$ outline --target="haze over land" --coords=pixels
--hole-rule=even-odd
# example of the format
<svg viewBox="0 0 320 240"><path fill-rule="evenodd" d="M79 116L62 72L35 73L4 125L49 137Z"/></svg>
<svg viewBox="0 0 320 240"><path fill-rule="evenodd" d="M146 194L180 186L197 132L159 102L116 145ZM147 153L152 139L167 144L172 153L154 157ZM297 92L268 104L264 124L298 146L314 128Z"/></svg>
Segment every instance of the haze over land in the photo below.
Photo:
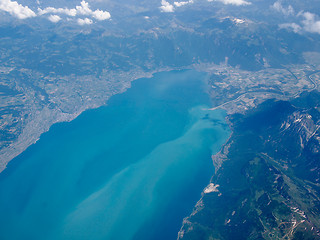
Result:
<svg viewBox="0 0 320 240"><path fill-rule="evenodd" d="M8 161L38 139L41 133L47 130L54 122L71 120L85 109L98 107L104 104L111 95L121 92L130 86L130 81L163 70L187 68L195 68L206 71L223 73L222 78L231 77L234 82L230 97L245 93L254 86L268 91L272 98L276 92L268 90L279 90L278 95L288 91L293 94L312 88L313 84L302 71L317 68L319 31L318 27L317 4L295 2L251 1L195 1L170 3L166 1L116 1L93 1L89 2L65 1L48 2L42 1L32 3L3 0L0 5L1 13L1 53L2 112L1 129L2 133L1 150L2 170ZM247 89L243 89L243 84L236 79L237 72L244 74L244 70L251 70L244 79ZM302 77L298 86L297 79L286 69L297 71L297 75ZM270 80L260 82L260 74L271 76ZM231 85L219 86L222 91L228 91ZM229 100L228 95L222 94L222 101ZM252 82L248 74L256 79ZM220 94L215 89L214 94ZM213 96L214 102L218 96Z"/></svg>
<svg viewBox="0 0 320 240"><path fill-rule="evenodd" d="M158 0L142 1L130 0L52 1L0 0L0 172L4 170L9 162L38 140L54 123L73 120L85 110L107 105L110 97L124 92L131 87L131 81L146 77L152 81L152 75L158 72L174 70L193 69L207 74L207 92L211 99L207 108L213 110L224 109L228 114L227 119L233 133L221 152L207 160L214 162L216 173L208 185L190 218L185 219L179 235L180 239L231 239L235 236L225 234L231 229L244 239L262 237L266 239L277 237L302 238L319 236L319 163L314 160L319 158L319 125L320 57L320 3L315 0L300 1L296 0L204 0L174 1ZM262 185L255 185L256 173L263 169L272 169ZM232 180L223 181L237 175L243 178L243 186L232 185ZM256 149L252 149L246 142L251 136L258 136ZM230 209L225 209L219 195L228 196ZM240 211L251 212L254 220L248 228L249 221ZM227 183L239 202L225 191ZM261 116L274 116L266 124ZM289 147L288 141L295 141L294 149ZM311 194L302 199L298 194ZM211 215L210 211L218 216L215 221ZM207 191L211 186L215 186L215 191ZM278 111L284 111L284 115L278 116ZM280 158L274 151L283 153ZM246 208L245 203L250 203L251 208ZM304 169L295 166L306 165ZM243 171L235 173L239 169Z"/></svg>

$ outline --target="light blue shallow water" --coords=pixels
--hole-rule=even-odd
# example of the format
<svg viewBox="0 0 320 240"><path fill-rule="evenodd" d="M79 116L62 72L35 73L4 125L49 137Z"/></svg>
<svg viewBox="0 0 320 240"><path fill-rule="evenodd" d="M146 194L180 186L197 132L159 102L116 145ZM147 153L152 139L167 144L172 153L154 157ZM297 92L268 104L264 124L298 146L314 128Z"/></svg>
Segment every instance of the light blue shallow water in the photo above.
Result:
<svg viewBox="0 0 320 240"><path fill-rule="evenodd" d="M190 213L202 190L208 183L214 170L210 158L212 152L217 152L229 136L230 132L224 120L225 115L223 111L211 111L205 110L210 103L205 87L206 75L195 71L174 71L156 74L152 79L142 79L135 81L127 92L111 97L108 106L86 112L70 123L55 124L37 143L11 162L6 170L0 174L0 239L51 239L140 239L176 239L183 217Z"/></svg>

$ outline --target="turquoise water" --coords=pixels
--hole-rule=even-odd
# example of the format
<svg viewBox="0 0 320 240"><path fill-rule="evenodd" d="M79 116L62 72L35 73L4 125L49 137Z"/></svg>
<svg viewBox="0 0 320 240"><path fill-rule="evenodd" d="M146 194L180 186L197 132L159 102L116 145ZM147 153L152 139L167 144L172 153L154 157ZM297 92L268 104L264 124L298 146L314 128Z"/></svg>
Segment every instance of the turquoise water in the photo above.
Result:
<svg viewBox="0 0 320 240"><path fill-rule="evenodd" d="M210 103L206 90L206 74L193 71L174 71L155 74L153 78L136 80L127 92L115 96L110 99L107 106L85 112L72 122L53 125L49 132L42 135L40 140L15 159L9 163L8 167L0 176L0 239L30 239L35 240L52 239L140 239L176 239L183 218L191 212L203 189L207 185L214 170L210 158L211 154L219 149L229 136L230 132L224 120L225 115L224 111L211 111L205 110Z"/></svg>

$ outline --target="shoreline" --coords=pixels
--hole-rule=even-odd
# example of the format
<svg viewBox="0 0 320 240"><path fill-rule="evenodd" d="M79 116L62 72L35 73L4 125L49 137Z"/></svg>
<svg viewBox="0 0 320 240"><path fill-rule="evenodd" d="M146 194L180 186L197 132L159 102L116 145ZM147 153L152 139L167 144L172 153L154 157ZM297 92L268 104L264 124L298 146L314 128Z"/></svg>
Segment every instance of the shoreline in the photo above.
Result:
<svg viewBox="0 0 320 240"><path fill-rule="evenodd" d="M230 140L232 138L234 131L231 123L229 120L229 116L232 114L228 114L225 118L226 123L227 123L230 130L230 134L228 138L225 142L221 147L221 148L216 154L212 154L211 157L212 164L214 167L214 172L211 177L209 182L206 187L202 189L201 196L199 200L196 203L191 211L191 213L183 218L179 232L177 234L177 240L182 239L185 231L184 230L185 226L186 226L190 223L191 223L188 219L192 216L196 214L204 208L203 199L204 195L211 192L206 192L206 189L211 189L212 187L212 183L214 188L214 192L219 192L219 185L214 185L212 182L212 180L214 176L217 172L221 166L223 162L227 160L228 149L231 143ZM224 108L222 108L217 108L213 110L222 109Z"/></svg>
<svg viewBox="0 0 320 240"><path fill-rule="evenodd" d="M203 93L202 80L207 75L194 71L173 71L156 74L153 81L146 79L133 83L131 89L127 92L109 100L107 106L86 113L70 124L64 124L53 127L50 132L42 136L41 141L16 159L3 175L3 193L7 189L21 189L13 184L26 180L26 184L22 187L28 194L31 188L38 192L39 199L47 199L48 194L54 194L53 203L61 201L59 195L64 196L64 189L70 189L78 181L79 195L73 193L71 198L77 198L81 200L95 192L101 185L109 182L107 172L110 168L110 176L117 176L118 166L113 170L113 163L120 157L128 161L124 166L122 162L118 163L120 170L128 164L136 166L136 160L143 159L155 159L151 162L160 167L150 168L148 163L146 167L143 160L142 168L133 167L133 172L138 172L140 177L128 176L130 183L134 183L137 179L141 178L141 191L145 190L145 175L151 178L156 186L160 181L164 194L160 195L166 200L154 203L165 209L169 202L164 205L161 203L166 201L168 180L172 178L178 180L171 190L171 196L181 191L177 198L170 199L170 206L174 211L176 206L180 206L180 197L183 201L192 188L196 194L191 194L188 208L182 208L173 220L174 228L168 225L171 237L175 238L180 227L181 219L187 215L198 199L202 189L210 178L212 170L211 163L206 160L211 156L211 141L216 142L212 135L216 133L220 136L227 130L226 123L221 119L225 117L221 110L216 113L208 112L202 112L200 103L209 104L209 98ZM160 137L136 155L136 147L132 148L123 155L119 153L124 145L132 144L132 139L136 139L135 145L139 147L144 142L156 134ZM118 136L125 141L117 141L114 155L106 153L107 158L99 157L97 164L92 164L91 159L96 160L95 156L99 155L100 149L105 149L105 143L114 142ZM228 136L223 134L223 141L216 141L220 144L215 149L219 149ZM164 117L160 110L167 106L169 110ZM192 120L196 120L191 130L185 131ZM144 120L132 125L139 115ZM141 102L141 94L143 104L132 106L131 102ZM146 133L143 138L138 139L136 133L140 134L142 132ZM120 133L122 129L130 129L130 133ZM144 170L144 168L154 169L155 174ZM141 115L141 108L149 110ZM212 121L205 117L207 113L212 117ZM71 125L78 131L68 130ZM164 126L162 122L164 118L168 120ZM153 123L151 127L147 124L151 119ZM199 179L199 183L194 183L192 179ZM128 111L121 109L122 103ZM147 191L153 193L154 186ZM199 108L193 111L190 116L191 108ZM128 187L129 192L137 189ZM56 179L58 171L62 171L58 178ZM34 205L37 210L37 205L30 204L30 210ZM2 221L6 222L5 213ZM66 209L72 205L65 204ZM162 159L166 159L167 163L163 163ZM185 89L182 95L180 89ZM168 103L162 100L168 98ZM125 181L119 181L120 186ZM24 202L23 198L16 200ZM106 162L109 155L111 160ZM184 102L189 98L191 102ZM170 131L163 132L163 128ZM58 189L52 193L51 189ZM43 213L40 212L39 221ZM131 130L134 125L135 132ZM149 94L144 94L147 89ZM172 101L172 95L176 101ZM60 202L64 205L64 199ZM155 222L160 218L156 217ZM164 86L166 91L162 91ZM185 146L195 146L190 148ZM99 173L101 177L97 179ZM191 184L186 184L189 180ZM45 173L49 170L50 174Z"/></svg>
<svg viewBox="0 0 320 240"><path fill-rule="evenodd" d="M153 75L159 72L162 72L176 70L181 70L183 69L165 68L161 68L154 71L148 72L142 72L138 71L134 74L131 74L131 80L130 77L127 81L123 82L122 88L118 91L113 93L105 99L104 103L96 103L80 106L80 108L77 112L73 113L67 113L63 112L59 109L50 109L46 106L39 112L37 114L31 115L31 119L29 119L27 124L23 128L22 132L16 140L8 146L0 150L0 174L6 169L9 163L25 151L32 145L37 143L40 139L42 134L48 132L53 125L66 122L71 122L79 116L84 112L88 110L96 109L107 105L110 98L115 95L123 93L128 90L131 86L131 82L144 78L152 78Z"/></svg>
<svg viewBox="0 0 320 240"><path fill-rule="evenodd" d="M41 135L49 131L51 127L55 124L70 122L74 120L84 112L90 110L96 109L107 105L110 98L115 95L124 93L126 91L131 88L131 84L132 82L140 79L147 78L151 79L155 74L163 72L175 71L179 71L191 69L192 67L188 66L183 68L171 68L167 67L158 69L150 72L143 72L137 71L124 81L122 87L118 92L114 92L109 96L105 99L104 103L96 103L80 106L80 108L77 112L73 113L67 113L63 112L59 109L49 109L46 105L43 109L30 119L23 129L22 133L19 136L13 143L6 147L0 150L0 174L6 169L9 163L25 151L34 144L36 144L41 137ZM118 77L122 77L120 73ZM116 76L112 76L112 78L116 78Z"/></svg>
<svg viewBox="0 0 320 240"><path fill-rule="evenodd" d="M46 106L42 110L36 114L31 113L31 118L23 128L22 132L16 140L8 146L0 150L0 174L6 168L8 163L23 152L30 146L38 141L43 133L49 131L51 126L54 124L62 122L69 122L75 119L83 112L90 109L95 109L108 104L109 98L117 94L122 93L131 87L131 82L143 78L151 78L154 74L167 71L195 70L195 71L207 73L208 75L225 73L228 75L238 71L244 74L250 74L247 71L236 69L230 66L224 64L204 63L199 63L181 67L163 67L150 72L144 72L140 69L136 69L125 73L121 72L117 74L113 72L109 73L109 81L115 81L115 78L121 85L119 91L112 91L106 96L98 96L97 101L96 102L80 103L74 107L79 109L74 113L64 113L60 108L50 109ZM265 91L263 95L260 91L248 91L248 89L243 89L242 94L234 99L227 99L223 102L217 102L212 106L211 110L220 109L226 110L228 116L235 113L243 113L268 99L288 100L296 97L302 93L301 88L296 88L283 95ZM320 71L317 68L313 73L308 75L308 77ZM314 89L314 85L312 89L305 89L305 91L310 91ZM241 81L235 84L242 84ZM211 82L207 84L211 87ZM33 127L36 123L37 128ZM262 70L256 73L264 72ZM39 115L43 113L44 117Z"/></svg>

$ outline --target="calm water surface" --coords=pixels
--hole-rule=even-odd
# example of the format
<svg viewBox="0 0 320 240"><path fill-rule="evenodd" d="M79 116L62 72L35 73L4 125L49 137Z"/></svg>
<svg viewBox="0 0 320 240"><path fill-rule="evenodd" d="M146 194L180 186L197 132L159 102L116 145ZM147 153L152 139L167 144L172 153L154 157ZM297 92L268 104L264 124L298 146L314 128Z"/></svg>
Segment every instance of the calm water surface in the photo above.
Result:
<svg viewBox="0 0 320 240"><path fill-rule="evenodd" d="M49 132L42 135L40 140L11 162L6 170L0 174L0 239L8 240L79 239L110 239L114 240L139 239L176 239L183 218L188 215L199 198L202 190L208 183L214 170L210 158L212 152L217 152L229 136L230 132L224 120L225 115L224 111L209 111L205 109L211 104L206 91L206 74L193 71L173 71L155 74L153 78L136 80L127 92L115 96L110 99L107 106L85 112L72 122L53 125Z"/></svg>

